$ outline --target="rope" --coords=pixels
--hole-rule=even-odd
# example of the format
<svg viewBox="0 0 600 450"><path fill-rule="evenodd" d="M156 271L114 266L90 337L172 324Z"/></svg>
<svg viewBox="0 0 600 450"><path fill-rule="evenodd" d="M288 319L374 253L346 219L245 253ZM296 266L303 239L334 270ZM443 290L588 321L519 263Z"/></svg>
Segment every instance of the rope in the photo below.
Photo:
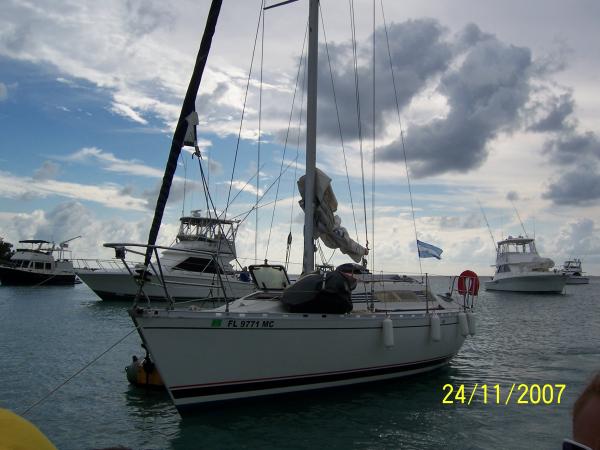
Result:
<svg viewBox="0 0 600 450"><path fill-rule="evenodd" d="M323 34L328 62L330 74L333 96L335 106L339 132L344 162L349 193L351 204L356 236L356 240L358 241L358 230L353 199L349 175L346 155L339 110L335 88L334 80L330 56L328 48L328 42L326 36L326 32L322 10L320 16L323 30ZM319 8L321 9L319 1Z"/></svg>
<svg viewBox="0 0 600 450"><path fill-rule="evenodd" d="M130 331L124 336L118 340L107 349L105 350L96 357L93 360L86 364L63 382L54 388L44 396L37 401L26 409L21 415L24 416L30 412L31 410L44 401L61 388L85 370L128 337L134 332L138 330L138 327L136 327Z"/></svg>
<svg viewBox="0 0 600 450"><path fill-rule="evenodd" d="M365 233L366 247L369 248L368 234L365 184L364 165L362 137L362 130L360 108L360 93L359 89L358 66L357 57L356 36L354 10L354 0L349 0L350 6L351 31L352 37L353 60L354 66L355 86L357 117L359 141L360 154L362 183L363 203L364 220L365 226Z"/></svg>
<svg viewBox="0 0 600 450"><path fill-rule="evenodd" d="M387 25L382 0L380 0L386 38L387 48L394 91L397 114L400 130L401 140L407 180L411 209L412 218L415 237L415 242L417 246L417 257L419 265L421 277L423 274L421 260L419 256L418 247L418 238L412 192L408 167L404 138L404 134L402 130L402 126L399 103L393 67L391 55Z"/></svg>

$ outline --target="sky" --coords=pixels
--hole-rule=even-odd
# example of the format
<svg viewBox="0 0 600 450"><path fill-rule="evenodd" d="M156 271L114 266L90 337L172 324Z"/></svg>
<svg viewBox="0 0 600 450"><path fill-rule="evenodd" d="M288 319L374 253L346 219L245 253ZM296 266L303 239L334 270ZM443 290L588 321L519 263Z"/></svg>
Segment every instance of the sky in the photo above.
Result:
<svg viewBox="0 0 600 450"><path fill-rule="evenodd" d="M468 268L491 276L495 257L494 242L510 235L534 235L539 252L559 264L572 257L581 257L586 272L600 276L600 92L599 3L593 0L470 1L382 0L373 1L354 0L355 50L352 44L350 0L323 0L318 73L317 166L330 176L339 204L337 213L351 236L371 249L369 265L374 271L452 275ZM60 241L81 235L71 246L73 258L111 258L104 242L146 242L172 136L200 42L209 7L209 1L108 0L101 2L62 0L2 0L0 34L0 237L11 243L32 238ZM228 217L242 218L236 246L241 263L284 261L288 234L292 234L290 273L300 272L303 216L295 181L304 171L305 56L304 41L308 12L307 0L268 10L259 26L261 0L224 0L196 105L200 120L198 132L202 161L183 151L158 240L163 246L173 243L181 214L208 209L201 186L200 164L206 176L215 208L223 212L229 195ZM417 259L415 237L443 249L442 259ZM325 247L317 262L344 263L349 258ZM405 153L412 195L412 208L405 166ZM258 217L251 211L259 194Z"/></svg>

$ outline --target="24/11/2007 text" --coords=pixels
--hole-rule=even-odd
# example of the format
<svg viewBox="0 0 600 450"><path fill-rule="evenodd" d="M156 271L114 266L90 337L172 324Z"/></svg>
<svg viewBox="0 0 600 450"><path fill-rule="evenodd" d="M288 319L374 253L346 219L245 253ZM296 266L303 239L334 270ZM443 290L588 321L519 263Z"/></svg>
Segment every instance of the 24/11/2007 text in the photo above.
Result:
<svg viewBox="0 0 600 450"><path fill-rule="evenodd" d="M456 387L450 384L445 384L442 389L445 393L442 402L444 404L465 404L470 405L478 393L477 401L483 401L483 404L501 404L508 405L511 400L517 404L543 404L547 405L554 404L560 404L562 395L566 387L566 384L520 384L514 383L510 386L503 387L499 384L490 385L477 383L471 387L461 384Z"/></svg>

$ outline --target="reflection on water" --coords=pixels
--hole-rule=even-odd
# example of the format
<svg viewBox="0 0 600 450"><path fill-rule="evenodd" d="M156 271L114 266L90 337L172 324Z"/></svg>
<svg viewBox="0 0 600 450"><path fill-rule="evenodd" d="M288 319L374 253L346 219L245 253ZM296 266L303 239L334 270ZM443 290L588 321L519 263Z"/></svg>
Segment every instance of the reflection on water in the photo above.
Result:
<svg viewBox="0 0 600 450"><path fill-rule="evenodd" d="M431 373L410 378L334 390L250 400L240 403L211 406L183 418L175 410L166 391L132 387L127 383L124 371L133 354L142 355L139 337L133 334L38 406L27 416L61 449L95 448L121 445L133 448L335 448L560 448L561 439L570 435L570 407L585 383L600 366L600 280L593 278L591 284L569 287L566 295L527 295L482 291L478 304L478 335L469 339L449 366ZM20 413L132 330L132 324L127 314L128 302L101 302L83 284L72 287L24 288L0 287L0 404ZM476 384L499 385L505 393L513 383L566 384L561 404L485 404L480 395L470 404L442 404L445 383L470 389ZM447 291L448 278L431 280Z"/></svg>

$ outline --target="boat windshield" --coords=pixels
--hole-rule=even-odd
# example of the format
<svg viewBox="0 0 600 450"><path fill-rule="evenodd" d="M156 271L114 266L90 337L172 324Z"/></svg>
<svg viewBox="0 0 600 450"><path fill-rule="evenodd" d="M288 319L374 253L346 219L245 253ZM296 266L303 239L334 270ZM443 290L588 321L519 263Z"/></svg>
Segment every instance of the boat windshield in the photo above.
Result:
<svg viewBox="0 0 600 450"><path fill-rule="evenodd" d="M500 253L537 253L534 242L532 241L530 242L505 242L501 244L499 249Z"/></svg>
<svg viewBox="0 0 600 450"><path fill-rule="evenodd" d="M268 290L281 290L290 285L290 282L284 267L279 265L251 265L249 268L253 280L255 284L259 289Z"/></svg>

